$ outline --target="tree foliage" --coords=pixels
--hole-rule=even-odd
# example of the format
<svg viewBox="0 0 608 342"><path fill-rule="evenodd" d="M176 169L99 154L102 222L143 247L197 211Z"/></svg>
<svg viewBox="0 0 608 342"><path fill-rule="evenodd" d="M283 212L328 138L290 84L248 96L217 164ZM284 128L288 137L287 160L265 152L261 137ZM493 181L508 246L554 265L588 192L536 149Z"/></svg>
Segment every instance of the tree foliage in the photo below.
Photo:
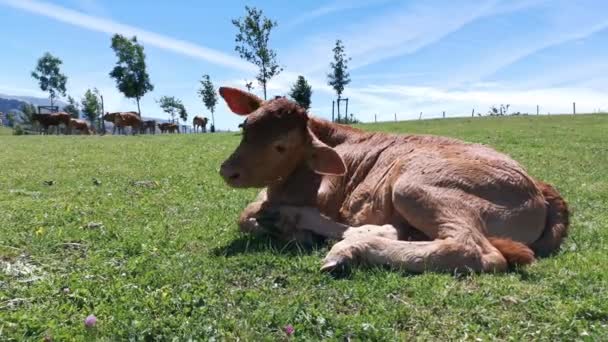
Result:
<svg viewBox="0 0 608 342"><path fill-rule="evenodd" d="M312 89L310 85L303 76L298 76L296 83L292 87L289 96L302 107L308 110L310 107L311 103Z"/></svg>
<svg viewBox="0 0 608 342"><path fill-rule="evenodd" d="M65 96L66 90L67 76L61 73L60 67L63 62L58 58L47 52L38 60L35 70L31 74L32 77L38 81L41 90L49 93L49 97L52 107L56 98L60 96Z"/></svg>
<svg viewBox="0 0 608 342"><path fill-rule="evenodd" d="M253 83L254 82L245 80L245 87L247 88L248 92L251 92L253 89L254 88Z"/></svg>
<svg viewBox="0 0 608 342"><path fill-rule="evenodd" d="M331 72L327 74L328 79L328 83L336 92L338 99L337 104L338 120L340 120L340 99L346 85L350 84L350 75L348 71L348 61L350 61L345 52L345 48L341 40L337 40L334 49L333 47L334 59L330 64Z"/></svg>
<svg viewBox="0 0 608 342"><path fill-rule="evenodd" d="M72 96L68 96L68 103L67 105L63 107L63 112L64 111L69 114L73 118L74 118L78 119L79 117L80 111L79 104Z"/></svg>
<svg viewBox="0 0 608 342"><path fill-rule="evenodd" d="M334 61L330 63L331 72L327 75L328 79L328 83L336 92L339 100L346 86L350 83L350 76L348 70L348 62L351 59L347 57L345 52L345 48L341 40L337 40L334 49L333 47L334 57Z"/></svg>
<svg viewBox="0 0 608 342"><path fill-rule="evenodd" d="M33 124L33 115L37 112L36 108L33 104L29 103L24 103L21 107L20 119L23 124L28 126L32 126Z"/></svg>
<svg viewBox="0 0 608 342"><path fill-rule="evenodd" d="M172 96L162 96L157 102L165 113L169 114L171 117L171 121L175 123L175 118L178 114L183 121L187 121L188 115L186 109L182 102L178 99Z"/></svg>
<svg viewBox="0 0 608 342"><path fill-rule="evenodd" d="M246 17L232 20L233 24L238 30L235 40L235 51L239 53L240 57L258 66L259 72L256 78L263 88L264 99L268 98L266 89L268 81L279 74L282 70L276 59L276 52L269 47L269 38L273 28L277 27L277 22L271 20L263 15L263 11L256 8L245 6Z"/></svg>
<svg viewBox="0 0 608 342"><path fill-rule="evenodd" d="M206 74L202 76L200 83L201 84L198 93L199 96L202 100L206 108L211 112L212 116L212 124L214 127L214 112L216 104L218 99L216 91L214 86L210 79L209 75Z"/></svg>
<svg viewBox="0 0 608 342"><path fill-rule="evenodd" d="M139 114L141 117L140 103L140 99L148 92L154 89L146 69L145 55L143 46L137 42L136 36L129 39L121 35L117 34L112 37L112 42L111 46L117 56L118 60L114 69L110 72L110 76L115 79L119 91L127 97L136 99Z"/></svg>
<svg viewBox="0 0 608 342"><path fill-rule="evenodd" d="M101 112L101 103L99 98L95 92L90 89L88 89L85 93L84 97L81 99L82 111L85 117L90 121L94 126L98 119Z"/></svg>

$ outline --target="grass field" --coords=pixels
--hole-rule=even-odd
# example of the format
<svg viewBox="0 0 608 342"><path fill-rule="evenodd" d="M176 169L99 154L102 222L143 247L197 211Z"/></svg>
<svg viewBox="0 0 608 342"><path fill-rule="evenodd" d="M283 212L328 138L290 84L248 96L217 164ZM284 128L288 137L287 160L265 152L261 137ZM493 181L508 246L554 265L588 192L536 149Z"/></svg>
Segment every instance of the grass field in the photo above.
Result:
<svg viewBox="0 0 608 342"><path fill-rule="evenodd" d="M414 275L381 269L356 269L347 277L335 278L317 270L328 246L308 250L291 245L283 246L264 239L254 239L238 234L235 222L240 211L255 197L256 191L229 189L217 175L219 165L241 139L236 133L224 134L118 137L0 136L0 340L39 340L48 335L57 340L183 340L191 337L201 340L287 340L283 328L290 323L295 329L294 340L455 340L602 340L608 333L608 115L567 116L457 119L365 125L368 130L441 134L490 145L515 157L536 177L556 185L568 201L574 213L571 235L558 256L542 260L520 272L463 276L443 274ZM92 313L99 319L95 328L84 328L83 319Z"/></svg>

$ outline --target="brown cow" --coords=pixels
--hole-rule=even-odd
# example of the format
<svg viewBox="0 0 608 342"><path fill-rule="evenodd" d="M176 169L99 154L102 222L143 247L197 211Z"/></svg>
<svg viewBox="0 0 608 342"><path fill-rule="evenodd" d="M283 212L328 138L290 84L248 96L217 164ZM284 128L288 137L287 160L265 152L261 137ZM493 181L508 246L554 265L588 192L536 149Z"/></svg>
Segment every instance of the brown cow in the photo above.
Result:
<svg viewBox="0 0 608 342"><path fill-rule="evenodd" d="M157 125L161 131L161 133L167 133L165 132L171 133L175 133L176 131L179 135L180 131L179 127L177 124L173 123L161 123Z"/></svg>
<svg viewBox="0 0 608 342"><path fill-rule="evenodd" d="M342 240L332 247L321 269L327 271L358 261L374 265L389 265L413 272L429 270L446 272L470 270L480 272L505 271L509 266L534 262L534 256L545 256L557 251L567 233L569 213L565 201L551 185L531 178L520 165L509 157L483 145L466 143L452 138L426 135L396 135L368 132L308 116L305 109L286 99L275 99L266 102L249 93L231 88L220 88L220 93L232 111L240 115L247 115L241 143L229 158L222 164L220 173L228 184L234 187L267 187L246 209L239 220L241 230L251 232L263 230L259 220L278 215L274 227L283 237L301 239L313 233L330 238Z"/></svg>
<svg viewBox="0 0 608 342"><path fill-rule="evenodd" d="M141 126L141 119L137 112L115 112L113 113L106 113L104 116L104 121L112 122L114 124L113 133L114 135L117 129L119 134L125 134L124 128L129 125L134 136Z"/></svg>
<svg viewBox="0 0 608 342"><path fill-rule="evenodd" d="M196 116L193 119L193 126L196 134L197 132L198 134L198 130L200 127L202 132L206 132L206 126L208 122L208 118L204 117Z"/></svg>
<svg viewBox="0 0 608 342"><path fill-rule="evenodd" d="M74 132L72 131L75 129L81 133L79 134L84 134L89 135L93 134L93 132L90 127L88 123L84 120L71 118L70 121L70 131Z"/></svg>
<svg viewBox="0 0 608 342"><path fill-rule="evenodd" d="M59 125L63 124L69 132L70 121L71 117L68 113L62 112L55 112L57 113L43 114L32 114L32 122L37 122L41 125L41 129L44 129L44 134L48 134L48 130L50 126L56 127L56 133L59 134Z"/></svg>

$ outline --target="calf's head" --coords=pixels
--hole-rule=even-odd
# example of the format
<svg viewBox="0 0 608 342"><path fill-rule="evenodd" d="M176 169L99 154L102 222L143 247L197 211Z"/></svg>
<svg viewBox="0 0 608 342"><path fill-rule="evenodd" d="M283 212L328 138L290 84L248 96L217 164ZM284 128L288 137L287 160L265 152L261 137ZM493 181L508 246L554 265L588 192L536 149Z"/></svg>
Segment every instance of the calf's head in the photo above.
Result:
<svg viewBox="0 0 608 342"><path fill-rule="evenodd" d="M279 184L300 166L306 164L311 169L319 174L334 175L342 175L347 171L342 159L336 151L318 139L308 126L309 118L305 110L295 103L284 98L278 98L268 101L264 101L252 94L234 88L222 87L218 90L229 107L236 114L247 117L243 125L242 140L234 152L221 166L220 173L226 182L233 187L262 187Z"/></svg>

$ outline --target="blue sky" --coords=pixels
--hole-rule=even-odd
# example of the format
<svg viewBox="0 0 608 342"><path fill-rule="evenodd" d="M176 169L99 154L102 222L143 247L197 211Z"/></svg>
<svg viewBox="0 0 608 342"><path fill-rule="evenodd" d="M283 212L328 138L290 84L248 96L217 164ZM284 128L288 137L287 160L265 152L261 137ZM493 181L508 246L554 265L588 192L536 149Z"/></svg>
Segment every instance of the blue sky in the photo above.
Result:
<svg viewBox="0 0 608 342"><path fill-rule="evenodd" d="M313 86L312 113L330 118L333 90L325 84L333 45L338 38L343 40L351 60L351 82L344 94L351 99L348 109L363 120L392 120L395 112L399 119L440 116L443 110L449 116L470 115L472 109L484 113L494 104L509 103L514 111L535 112L538 103L542 112L563 113L571 110L572 102L576 100L578 112L608 111L608 0L461 0L391 1L387 0L273 1L182 1L56 0L50 1L0 0L0 39L3 48L0 66L0 94L44 96L30 75L38 58L47 50L64 60L63 70L68 77L68 93L79 99L86 89L96 87L103 92L108 111L125 111L137 108L134 101L123 98L108 75L116 59L110 47L110 36L114 33L137 36L144 43L150 75L156 89L143 98L142 111L145 116L167 118L154 101L164 95L173 95L183 100L190 114L209 115L195 93L202 74L209 73L216 85L244 86L244 80L254 80L255 69L234 53L235 30L230 19L244 15L244 5L256 6L279 23L271 42L285 71L269 84L269 95L285 95L298 75L304 75ZM241 119L229 113L221 101L216 112L216 127L234 130ZM258 85L254 92L262 94Z"/></svg>

